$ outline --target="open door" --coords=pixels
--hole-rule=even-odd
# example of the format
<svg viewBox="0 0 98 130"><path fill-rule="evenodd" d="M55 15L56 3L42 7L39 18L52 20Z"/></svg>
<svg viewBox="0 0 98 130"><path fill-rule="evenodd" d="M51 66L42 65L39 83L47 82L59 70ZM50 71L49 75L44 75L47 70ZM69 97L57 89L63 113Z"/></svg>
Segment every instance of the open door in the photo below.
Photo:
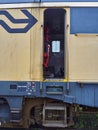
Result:
<svg viewBox="0 0 98 130"><path fill-rule="evenodd" d="M66 11L64 9L58 8L60 9L55 8L53 9L46 9L44 13L44 44L43 61L43 75L44 79L53 78L62 79L64 78L66 74L65 67L65 21Z"/></svg>

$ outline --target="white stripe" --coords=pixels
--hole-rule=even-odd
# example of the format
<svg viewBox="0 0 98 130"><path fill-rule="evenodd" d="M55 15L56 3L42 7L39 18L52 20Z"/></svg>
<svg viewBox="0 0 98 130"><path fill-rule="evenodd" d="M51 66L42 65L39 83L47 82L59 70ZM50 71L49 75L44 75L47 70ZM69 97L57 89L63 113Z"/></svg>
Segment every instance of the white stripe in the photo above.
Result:
<svg viewBox="0 0 98 130"><path fill-rule="evenodd" d="M35 7L98 7L98 2L45 2L41 3L24 3L10 4L0 4L0 8L5 9L3 8L8 8L6 9L11 8L20 8Z"/></svg>

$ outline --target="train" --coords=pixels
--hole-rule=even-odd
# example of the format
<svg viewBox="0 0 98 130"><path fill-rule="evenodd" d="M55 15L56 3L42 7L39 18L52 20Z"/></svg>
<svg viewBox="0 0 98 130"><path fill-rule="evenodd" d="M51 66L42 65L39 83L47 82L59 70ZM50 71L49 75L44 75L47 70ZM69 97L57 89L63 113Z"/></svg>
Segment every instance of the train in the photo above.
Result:
<svg viewBox="0 0 98 130"><path fill-rule="evenodd" d="M30 128L36 124L45 127L62 128L71 127L75 125L75 118L78 114L80 109L84 111L88 110L92 111L98 111L98 0L4 0L0 2L0 127L23 128Z"/></svg>

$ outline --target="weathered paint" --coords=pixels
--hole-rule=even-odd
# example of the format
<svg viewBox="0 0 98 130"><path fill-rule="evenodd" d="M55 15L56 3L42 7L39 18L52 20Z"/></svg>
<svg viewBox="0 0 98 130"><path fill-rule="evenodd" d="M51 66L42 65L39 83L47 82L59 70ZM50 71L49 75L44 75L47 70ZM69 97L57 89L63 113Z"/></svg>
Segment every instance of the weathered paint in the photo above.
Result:
<svg viewBox="0 0 98 130"><path fill-rule="evenodd" d="M97 53L98 47L98 36L95 34L79 34L75 35L70 35L69 50L69 79L70 81L87 82L98 82L98 59L97 61L98 57Z"/></svg>
<svg viewBox="0 0 98 130"><path fill-rule="evenodd" d="M15 32L12 34L7 31L3 26L0 26L0 32L1 36L0 41L0 69L1 71L0 76L0 80L14 80L18 81L23 80L25 81L30 80L40 80L40 66L42 65L40 61L40 41L41 43L40 34L41 27L40 18L40 9L36 9L34 12L34 16L39 20L34 26L34 28L30 29L29 30L27 33L15 33ZM16 24L11 22L8 18L3 15L1 15L0 18L3 22L4 20L10 28L16 28L14 29L23 28L26 26L26 23L22 23ZM20 9L10 9L5 11L9 12L15 19L26 19L27 17L22 13ZM33 10L31 9L25 9L28 10L33 16Z"/></svg>

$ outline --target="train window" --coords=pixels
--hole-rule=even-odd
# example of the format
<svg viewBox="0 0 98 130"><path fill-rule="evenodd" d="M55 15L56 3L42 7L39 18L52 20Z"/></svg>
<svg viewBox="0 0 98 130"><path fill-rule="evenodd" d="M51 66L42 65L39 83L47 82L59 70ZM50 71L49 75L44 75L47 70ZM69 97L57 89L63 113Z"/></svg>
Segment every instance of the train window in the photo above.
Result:
<svg viewBox="0 0 98 130"><path fill-rule="evenodd" d="M55 8L51 9L46 9L44 13L44 43L43 60L43 75L45 79L50 78L64 78L65 74L65 27L66 11L64 9L58 8L60 9Z"/></svg>
<svg viewBox="0 0 98 130"><path fill-rule="evenodd" d="M60 41L52 41L52 52L60 52Z"/></svg>

